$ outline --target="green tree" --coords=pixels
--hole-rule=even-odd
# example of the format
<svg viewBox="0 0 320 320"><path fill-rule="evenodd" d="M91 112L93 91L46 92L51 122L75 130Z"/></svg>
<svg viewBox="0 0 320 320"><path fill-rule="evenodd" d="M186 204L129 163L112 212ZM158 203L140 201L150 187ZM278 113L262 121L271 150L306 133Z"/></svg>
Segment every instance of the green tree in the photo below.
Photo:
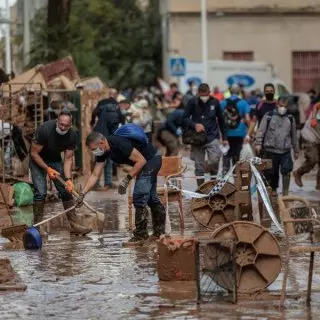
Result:
<svg viewBox="0 0 320 320"><path fill-rule="evenodd" d="M59 58L68 54L72 55L76 63L81 76L89 76L98 75L111 86L122 87L136 87L149 85L154 83L156 78L161 72L161 35L159 5L159 0L150 0L144 11L135 0L72 0L72 4L69 19L64 19L69 22L62 26L64 34L60 42L55 36L47 36L55 33L49 29L44 10L39 12L36 17L33 26L34 41L31 53L31 64L44 63ZM53 28L56 32L57 24Z"/></svg>

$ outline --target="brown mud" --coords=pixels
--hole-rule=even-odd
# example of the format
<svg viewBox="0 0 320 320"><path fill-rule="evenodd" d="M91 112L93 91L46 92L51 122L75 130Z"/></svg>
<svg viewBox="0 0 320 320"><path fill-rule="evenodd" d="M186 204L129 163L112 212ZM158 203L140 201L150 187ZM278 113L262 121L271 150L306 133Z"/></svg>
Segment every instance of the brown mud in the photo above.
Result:
<svg viewBox="0 0 320 320"><path fill-rule="evenodd" d="M102 192L89 193L88 202L107 215L103 235L95 231L85 237L71 237L61 221L51 228L48 241L44 245L42 251L9 250L6 239L0 238L0 258L9 258L13 268L27 287L25 292L0 293L0 320L32 319L36 320L51 319L55 320L110 319L224 319L228 320L239 319L319 319L320 309L320 259L316 254L311 306L307 307L305 301L307 285L308 255L293 256L290 266L288 285L289 297L286 301L286 308L280 311L278 296L282 282L282 272L268 288L270 295L266 296L261 295L252 299L240 298L237 305L223 302L196 304L196 286L194 281L185 281L177 282L159 281L157 273L157 250L153 244L135 248L126 248L121 245L131 236L127 230L128 218L126 197L120 197L114 189L107 194ZM201 230L192 217L189 211L190 204L187 200L184 204L185 214L186 236L193 236ZM315 182L307 178L304 190L293 187L293 192L319 202L319 192L314 191ZM179 234L180 223L177 209L174 203L170 210L173 233ZM84 221L88 226L95 227L94 218L84 218L88 211L81 209ZM59 203L53 203L47 208L52 212L58 212L63 206ZM184 187L189 190L195 190L193 183L184 183ZM279 237L280 246L283 251L282 238ZM187 174L194 174L189 170Z"/></svg>

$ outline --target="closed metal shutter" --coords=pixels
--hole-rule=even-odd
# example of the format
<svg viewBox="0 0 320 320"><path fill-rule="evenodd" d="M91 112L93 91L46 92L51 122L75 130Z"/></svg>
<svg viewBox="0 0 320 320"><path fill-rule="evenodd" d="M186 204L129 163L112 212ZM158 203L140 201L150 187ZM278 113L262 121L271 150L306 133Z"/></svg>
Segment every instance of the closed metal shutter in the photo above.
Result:
<svg viewBox="0 0 320 320"><path fill-rule="evenodd" d="M294 92L305 92L312 88L319 89L320 83L320 51L314 51L310 52L292 52L293 77L293 88Z"/></svg>

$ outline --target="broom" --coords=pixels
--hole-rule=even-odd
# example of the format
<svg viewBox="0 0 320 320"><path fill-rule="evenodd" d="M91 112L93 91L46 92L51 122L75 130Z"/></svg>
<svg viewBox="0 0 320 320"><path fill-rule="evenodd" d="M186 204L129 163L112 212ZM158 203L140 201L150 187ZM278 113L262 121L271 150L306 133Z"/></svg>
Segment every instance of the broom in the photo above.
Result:
<svg viewBox="0 0 320 320"><path fill-rule="evenodd" d="M105 215L101 212L100 212L92 207L85 201L83 201L83 204L91 211L97 215L97 218L100 223L103 224L105 220ZM57 180L64 186L66 186L66 182L59 176L58 175ZM79 196L79 195L76 191L72 191L72 193L77 199Z"/></svg>
<svg viewBox="0 0 320 320"><path fill-rule="evenodd" d="M14 242L21 241L23 240L23 236L28 227L26 224L14 225L14 223L13 218L11 214L9 205L8 204L1 186L0 187L0 192L6 206L11 222L12 226L4 228L1 231L1 236L7 238L9 241Z"/></svg>

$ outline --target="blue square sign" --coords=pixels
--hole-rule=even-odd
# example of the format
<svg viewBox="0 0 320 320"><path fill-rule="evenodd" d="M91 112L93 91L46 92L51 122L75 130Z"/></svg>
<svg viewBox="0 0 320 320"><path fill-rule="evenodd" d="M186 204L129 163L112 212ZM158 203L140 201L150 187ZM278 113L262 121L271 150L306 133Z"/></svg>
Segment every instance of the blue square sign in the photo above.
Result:
<svg viewBox="0 0 320 320"><path fill-rule="evenodd" d="M169 58L169 65L170 75L173 77L181 77L186 75L186 58L182 57L171 57L173 58Z"/></svg>

